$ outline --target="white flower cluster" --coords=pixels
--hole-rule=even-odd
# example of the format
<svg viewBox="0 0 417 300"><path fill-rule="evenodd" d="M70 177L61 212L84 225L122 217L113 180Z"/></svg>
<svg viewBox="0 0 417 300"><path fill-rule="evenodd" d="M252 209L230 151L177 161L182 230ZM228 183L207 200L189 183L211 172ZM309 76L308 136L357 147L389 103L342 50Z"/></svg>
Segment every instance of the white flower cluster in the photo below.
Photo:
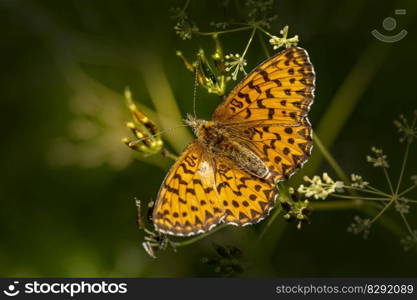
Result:
<svg viewBox="0 0 417 300"><path fill-rule="evenodd" d="M199 31L199 29L195 24L191 23L186 20L180 20L182 21L178 21L174 27L175 32L180 36L180 38L184 40L191 39L193 34L194 33Z"/></svg>
<svg viewBox="0 0 417 300"><path fill-rule="evenodd" d="M407 198L402 197L398 199L399 200L395 202L395 210L399 212L401 214L405 214L409 213L410 209L410 205L408 205L408 201L409 202Z"/></svg>
<svg viewBox="0 0 417 300"><path fill-rule="evenodd" d="M356 174L351 174L351 186L353 187L360 188L364 188L369 185L369 182L363 180L362 176L360 176Z"/></svg>
<svg viewBox="0 0 417 300"><path fill-rule="evenodd" d="M417 111L414 111L415 117L413 121L412 120L411 125L410 125L407 119L402 115L399 116L399 120L394 120L394 124L397 128L399 133L402 134L402 138L401 136L400 141L401 142L407 141L408 143L412 143L415 137L416 139L417 137L417 127L415 126L416 122L417 115Z"/></svg>
<svg viewBox="0 0 417 300"><path fill-rule="evenodd" d="M311 184L308 186L300 185L297 190L300 194L304 194L306 198L313 197L316 199L325 199L331 194L337 191L342 191L344 184L340 181L333 181L327 173L323 173L322 178L316 175L311 179L306 175L303 180Z"/></svg>
<svg viewBox="0 0 417 300"><path fill-rule="evenodd" d="M405 251L408 251L412 249L417 246L417 230L414 230L411 235L406 236L403 240L402 238L401 242L403 245Z"/></svg>
<svg viewBox="0 0 417 300"><path fill-rule="evenodd" d="M235 81L237 78L237 76L240 71L244 73L245 74L247 74L244 68L247 64L247 60L242 56L239 54L229 54L225 56L226 60L225 64L226 68L225 70L228 72L232 71L231 78Z"/></svg>
<svg viewBox="0 0 417 300"><path fill-rule="evenodd" d="M375 147L372 147L371 149L373 153L374 153L376 157L373 157L369 155L366 158L368 162L372 163L374 167L378 167L389 168L389 165L387 161L387 156L384 154L382 149L379 149Z"/></svg>
<svg viewBox="0 0 417 300"><path fill-rule="evenodd" d="M372 224L371 220L369 218L363 219L361 217L357 216L354 217L354 222L350 224L350 225L347 230L347 231L352 233L355 234L362 234L363 238L366 240L370 232L370 228Z"/></svg>
<svg viewBox="0 0 417 300"><path fill-rule="evenodd" d="M218 29L225 30L230 24L227 22L216 22L212 21L214 22L210 22L210 26L212 26Z"/></svg>
<svg viewBox="0 0 417 300"><path fill-rule="evenodd" d="M281 36L283 37L271 36L269 42L273 47L274 51L275 50L284 46L287 48L289 48L298 44L299 40L298 35L293 36L295 37L290 38L286 37L288 36L288 26L285 26L280 32Z"/></svg>

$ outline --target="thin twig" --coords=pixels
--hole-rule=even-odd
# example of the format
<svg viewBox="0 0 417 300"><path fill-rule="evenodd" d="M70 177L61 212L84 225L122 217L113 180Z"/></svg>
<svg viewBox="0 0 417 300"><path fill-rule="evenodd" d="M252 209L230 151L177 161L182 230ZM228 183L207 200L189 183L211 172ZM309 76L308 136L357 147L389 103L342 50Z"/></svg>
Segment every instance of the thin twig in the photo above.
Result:
<svg viewBox="0 0 417 300"><path fill-rule="evenodd" d="M386 210L391 206L394 201L392 198L391 201L387 203L384 207L370 222L370 223L374 223L379 217L383 215Z"/></svg>
<svg viewBox="0 0 417 300"><path fill-rule="evenodd" d="M253 26L243 26L245 27L241 27L227 30L211 32L196 32L197 35L205 36L209 36L223 34L231 33L236 32L248 30L253 28Z"/></svg>
<svg viewBox="0 0 417 300"><path fill-rule="evenodd" d="M382 201L388 201L392 198L383 197L377 198L379 197L371 197L353 196L342 195L336 194L332 194L333 197L345 199L360 200L365 200Z"/></svg>
<svg viewBox="0 0 417 300"><path fill-rule="evenodd" d="M245 48L243 53L242 54L242 59L244 58L249 48L249 47L253 40L254 35L256 31L256 27L253 27L253 31L252 29L251 35Z"/></svg>
<svg viewBox="0 0 417 300"><path fill-rule="evenodd" d="M407 229L411 235L412 236L414 236L414 233L411 227L408 222L408 221L405 216L403 212L400 212L400 214L407 228Z"/></svg>
<svg viewBox="0 0 417 300"><path fill-rule="evenodd" d="M388 183L391 193L394 194L394 191L391 180L388 173L386 168L384 166L383 168L384 174Z"/></svg>
<svg viewBox="0 0 417 300"><path fill-rule="evenodd" d="M271 55L267 46L263 37L259 31L258 34L258 38L262 47L263 50L266 57L267 58L269 58Z"/></svg>
<svg viewBox="0 0 417 300"><path fill-rule="evenodd" d="M401 169L399 178L397 184L395 194L398 194L399 192L399 191L403 177L409 153L410 142L409 144L407 141L407 144L403 161Z"/></svg>
<svg viewBox="0 0 417 300"><path fill-rule="evenodd" d="M318 136L314 131L313 133L313 140L315 144L319 149L321 152L323 156L336 173L340 179L346 183L348 185L350 181L348 177L341 167L330 153L323 144Z"/></svg>
<svg viewBox="0 0 417 300"><path fill-rule="evenodd" d="M409 192L417 187L417 185L413 184L413 185L409 187L400 193L399 192L398 196L402 196Z"/></svg>

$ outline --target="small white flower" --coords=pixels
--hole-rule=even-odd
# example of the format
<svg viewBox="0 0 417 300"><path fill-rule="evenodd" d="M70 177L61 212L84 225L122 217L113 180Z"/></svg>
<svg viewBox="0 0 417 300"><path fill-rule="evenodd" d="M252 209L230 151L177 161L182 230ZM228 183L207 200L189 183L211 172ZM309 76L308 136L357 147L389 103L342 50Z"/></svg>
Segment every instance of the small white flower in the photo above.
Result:
<svg viewBox="0 0 417 300"><path fill-rule="evenodd" d="M369 182L363 180L362 176L355 174L351 174L351 186L354 187L360 188L364 188L369 185Z"/></svg>
<svg viewBox="0 0 417 300"><path fill-rule="evenodd" d="M394 120L394 124L397 128L399 133L402 134L400 141L401 142L408 141L406 142L410 143L415 139L413 138L417 138L417 127L413 124L415 124L415 120L411 122L412 126L408 121L404 116L405 115L400 115L398 120ZM417 116L417 111L415 111L415 115Z"/></svg>
<svg viewBox="0 0 417 300"><path fill-rule="evenodd" d="M366 240L370 232L370 228L372 224L370 219L369 218L363 219L361 217L357 216L354 217L354 222L350 224L347 230L347 231L352 233L355 234L362 234L363 238Z"/></svg>
<svg viewBox="0 0 417 300"><path fill-rule="evenodd" d="M284 46L287 48L289 48L298 44L299 40L298 35L293 36L295 37L288 38L288 26L285 26L280 32L281 36L283 37L272 36L269 41L269 42L273 47L274 51L275 50Z"/></svg>
<svg viewBox="0 0 417 300"><path fill-rule="evenodd" d="M199 31L199 29L196 25L185 20L179 20L174 27L175 32L184 40L191 39L193 34L194 33Z"/></svg>
<svg viewBox="0 0 417 300"><path fill-rule="evenodd" d="M387 156L384 154L382 149L379 149L375 147L370 148L375 155L375 157L373 157L369 155L366 158L368 162L372 163L374 167L378 167L389 168L389 165L387 161Z"/></svg>
<svg viewBox="0 0 417 300"><path fill-rule="evenodd" d="M411 235L406 236L403 240L402 238L401 242L405 251L408 251L417 246L417 230L414 230Z"/></svg>
<svg viewBox="0 0 417 300"><path fill-rule="evenodd" d="M322 178L316 175L311 180L308 176L304 176L304 180L310 184L309 186L300 185L297 190L299 193L304 194L306 198L313 197L316 199L325 199L331 194L335 192L343 189L343 182L339 181L333 181L327 173L323 173Z"/></svg>
<svg viewBox="0 0 417 300"><path fill-rule="evenodd" d="M225 70L228 72L232 71L231 76L231 78L235 81L239 72L243 72L246 76L247 73L244 68L247 64L247 60L242 56L238 54L229 54L225 56L226 60L225 65L226 66Z"/></svg>
<svg viewBox="0 0 417 300"><path fill-rule="evenodd" d="M214 21L210 23L210 26L212 26L218 29L225 30L230 24L227 22L214 22Z"/></svg>
<svg viewBox="0 0 417 300"><path fill-rule="evenodd" d="M395 210L402 214L406 214L409 213L410 207L408 204L408 199L403 197L401 197L397 202L396 200L395 206Z"/></svg>
<svg viewBox="0 0 417 300"><path fill-rule="evenodd" d="M188 17L188 16L184 9L177 7L173 8L170 8L170 10L171 18L178 21L183 21L189 18Z"/></svg>

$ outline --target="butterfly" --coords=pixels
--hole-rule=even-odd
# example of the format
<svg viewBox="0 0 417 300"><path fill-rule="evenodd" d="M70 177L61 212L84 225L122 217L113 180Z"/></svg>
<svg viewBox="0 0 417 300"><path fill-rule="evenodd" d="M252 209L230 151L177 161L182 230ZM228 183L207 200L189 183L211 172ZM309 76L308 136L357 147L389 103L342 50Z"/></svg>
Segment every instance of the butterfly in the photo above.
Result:
<svg viewBox="0 0 417 300"><path fill-rule="evenodd" d="M189 236L206 232L222 222L240 226L257 223L266 217L274 206L278 191L276 187L277 182L287 179L308 160L312 147L312 130L307 115L314 99L315 81L315 73L307 52L300 47L292 47L281 52L263 62L242 80L213 112L211 121L202 120L189 116L185 122L193 129L196 139L189 144L167 174L159 191L152 216L155 229L161 233L179 236Z"/></svg>

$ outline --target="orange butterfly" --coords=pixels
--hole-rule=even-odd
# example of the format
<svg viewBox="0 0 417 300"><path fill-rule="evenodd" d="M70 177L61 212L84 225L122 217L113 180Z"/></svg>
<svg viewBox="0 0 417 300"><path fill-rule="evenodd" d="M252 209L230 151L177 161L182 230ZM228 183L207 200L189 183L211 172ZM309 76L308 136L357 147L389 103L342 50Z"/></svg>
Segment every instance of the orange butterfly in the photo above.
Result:
<svg viewBox="0 0 417 300"><path fill-rule="evenodd" d="M256 223L263 219L273 207L278 193L276 183L288 178L307 161L312 149L312 129L306 115L314 98L315 74L307 53L303 48L293 47L275 55L261 64L250 73L233 89L225 100L217 107L212 116L212 121L201 120L188 116L186 123L192 127L197 139L190 143L168 173L159 191L153 213L153 221L156 230L166 234L182 236L188 236L208 231L221 222L242 226Z"/></svg>

